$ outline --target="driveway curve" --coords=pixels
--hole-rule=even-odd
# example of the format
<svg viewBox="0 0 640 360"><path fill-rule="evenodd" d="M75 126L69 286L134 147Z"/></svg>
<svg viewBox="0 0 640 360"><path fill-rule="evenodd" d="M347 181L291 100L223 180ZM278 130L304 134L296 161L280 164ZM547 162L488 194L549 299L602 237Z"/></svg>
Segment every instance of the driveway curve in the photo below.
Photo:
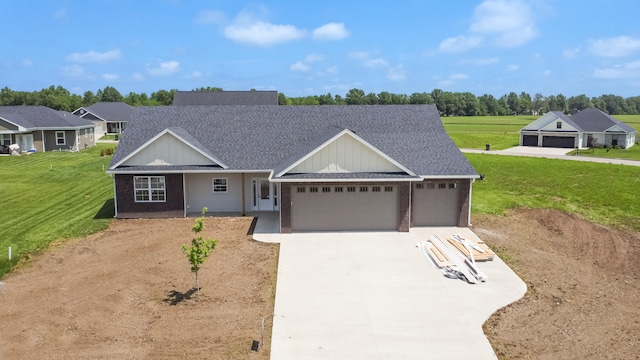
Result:
<svg viewBox="0 0 640 360"><path fill-rule="evenodd" d="M280 253L270 359L459 359L463 358L484 359L495 359L496 355L482 331L482 325L490 315L498 309L521 298L526 293L526 285L497 257L492 261L477 264L489 278L485 283L471 285L460 280L445 278L414 245L438 232L442 236L458 233L467 236L476 236L468 228L414 228L408 233L386 232L354 233L308 233L279 235Z"/></svg>

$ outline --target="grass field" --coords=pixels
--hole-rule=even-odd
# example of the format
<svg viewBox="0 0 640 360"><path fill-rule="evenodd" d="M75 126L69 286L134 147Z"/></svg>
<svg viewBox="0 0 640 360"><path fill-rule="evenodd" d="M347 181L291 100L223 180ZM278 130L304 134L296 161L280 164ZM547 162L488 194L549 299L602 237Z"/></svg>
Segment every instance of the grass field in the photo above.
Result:
<svg viewBox="0 0 640 360"><path fill-rule="evenodd" d="M567 212L580 214L590 221L610 226L640 231L640 167L538 158L501 156L481 154L465 154L479 173L485 174L485 180L473 183L472 213L503 214L506 209L521 207L538 208L552 208Z"/></svg>
<svg viewBox="0 0 640 360"><path fill-rule="evenodd" d="M44 247L48 244L59 239L78 237L104 229L113 217L113 185L111 177L104 172L110 161L110 157L100 157L100 149L114 146L101 145L76 153L68 152L57 152L37 153L26 156L0 156L0 197L3 207L0 217L0 278L22 257ZM12 260L10 265L8 259L8 246L12 248Z"/></svg>
<svg viewBox="0 0 640 360"><path fill-rule="evenodd" d="M484 149L487 143L491 145L491 149L501 150L519 145L519 130L534 120L539 116L484 116L476 117L471 116L467 117L441 117L446 131L459 148L480 149ZM629 153L610 152L603 154L599 152L594 155L587 154L587 156L597 156L615 158L620 158L640 160L640 150L631 148ZM639 130L640 130L640 115L617 115L614 117ZM640 138L637 134L637 142Z"/></svg>
<svg viewBox="0 0 640 360"><path fill-rule="evenodd" d="M539 117L536 116L481 116L477 117L442 117L444 126L447 132L459 148L484 149L486 144L490 144L491 148L497 150L501 150L519 145L519 135L518 131L531 122Z"/></svg>

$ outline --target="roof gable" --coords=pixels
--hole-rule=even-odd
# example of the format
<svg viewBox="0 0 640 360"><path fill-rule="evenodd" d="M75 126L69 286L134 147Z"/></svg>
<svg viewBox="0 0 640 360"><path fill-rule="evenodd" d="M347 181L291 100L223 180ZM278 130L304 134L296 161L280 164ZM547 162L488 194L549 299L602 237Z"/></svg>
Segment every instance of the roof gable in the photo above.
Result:
<svg viewBox="0 0 640 360"><path fill-rule="evenodd" d="M226 168L226 165L212 156L201 144L182 129L178 128L166 129L155 136L118 163L114 166L155 166L178 165L202 165L206 166L215 165Z"/></svg>
<svg viewBox="0 0 640 360"><path fill-rule="evenodd" d="M552 111L548 112L539 118L528 124L528 125L521 129L521 131L580 131L582 130L570 117L559 111ZM559 121L563 123L560 129L557 128L557 122Z"/></svg>
<svg viewBox="0 0 640 360"><path fill-rule="evenodd" d="M96 118L105 121L127 121L130 117L133 111L133 107L123 102L98 102L86 107L82 107L72 112L76 115L84 118L90 114Z"/></svg>
<svg viewBox="0 0 640 360"><path fill-rule="evenodd" d="M586 108L573 115L572 119L582 127L584 131L593 132L597 132L614 131L609 129L615 126L619 129L618 131L629 133L635 132L636 130L630 126L616 119L602 111L596 108Z"/></svg>
<svg viewBox="0 0 640 360"><path fill-rule="evenodd" d="M283 170L276 174L277 177L289 173L335 173L358 172L401 172L415 175L409 170L364 140L348 129L345 129L340 132Z"/></svg>
<svg viewBox="0 0 640 360"><path fill-rule="evenodd" d="M50 130L63 129L79 129L94 126L91 122L65 111L54 110L44 106L0 106L0 118L18 127L20 131L37 130L52 129Z"/></svg>

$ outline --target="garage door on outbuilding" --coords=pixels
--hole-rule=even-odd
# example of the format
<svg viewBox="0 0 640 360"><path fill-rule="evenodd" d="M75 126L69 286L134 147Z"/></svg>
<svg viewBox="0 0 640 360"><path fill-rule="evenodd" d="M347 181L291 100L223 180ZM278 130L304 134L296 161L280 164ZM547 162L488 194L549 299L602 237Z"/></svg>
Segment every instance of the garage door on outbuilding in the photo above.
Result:
<svg viewBox="0 0 640 360"><path fill-rule="evenodd" d="M536 135L523 135L522 142L522 146L538 146L538 136Z"/></svg>
<svg viewBox="0 0 640 360"><path fill-rule="evenodd" d="M576 137L574 136L543 136L542 146L545 147L568 148L574 148L576 143L575 141Z"/></svg>
<svg viewBox="0 0 640 360"><path fill-rule="evenodd" d="M291 187L291 231L347 231L370 230L398 230L398 191L395 185L374 184L370 185L300 185Z"/></svg>
<svg viewBox="0 0 640 360"><path fill-rule="evenodd" d="M428 182L414 183L412 191L412 212L413 226L457 226L459 219L461 210L460 201L460 184L455 181L430 181Z"/></svg>

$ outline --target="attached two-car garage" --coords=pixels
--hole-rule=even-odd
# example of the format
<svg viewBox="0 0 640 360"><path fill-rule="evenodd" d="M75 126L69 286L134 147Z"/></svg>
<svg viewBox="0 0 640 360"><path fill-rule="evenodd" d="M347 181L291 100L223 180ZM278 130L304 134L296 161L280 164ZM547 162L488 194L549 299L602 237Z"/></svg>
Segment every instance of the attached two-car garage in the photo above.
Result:
<svg viewBox="0 0 640 360"><path fill-rule="evenodd" d="M307 186L299 185L291 188L291 225L292 231L352 231L375 230L398 230L398 195L397 186L393 185L375 184L373 185L311 185Z"/></svg>
<svg viewBox="0 0 640 360"><path fill-rule="evenodd" d="M541 144L542 147L565 148L575 148L577 143L576 140L576 135L566 136L568 135L541 135L542 139ZM521 136L521 142L522 146L538 146L539 142L539 135L523 134Z"/></svg>
<svg viewBox="0 0 640 360"><path fill-rule="evenodd" d="M468 209L461 205L461 191L460 180L442 180L440 181L426 181L407 184L406 191L399 191L403 185L374 184L370 185L325 185L319 184L291 186L291 231L363 231L386 230L395 231L399 230L401 219L410 207L411 226L459 226L462 211L467 213Z"/></svg>

